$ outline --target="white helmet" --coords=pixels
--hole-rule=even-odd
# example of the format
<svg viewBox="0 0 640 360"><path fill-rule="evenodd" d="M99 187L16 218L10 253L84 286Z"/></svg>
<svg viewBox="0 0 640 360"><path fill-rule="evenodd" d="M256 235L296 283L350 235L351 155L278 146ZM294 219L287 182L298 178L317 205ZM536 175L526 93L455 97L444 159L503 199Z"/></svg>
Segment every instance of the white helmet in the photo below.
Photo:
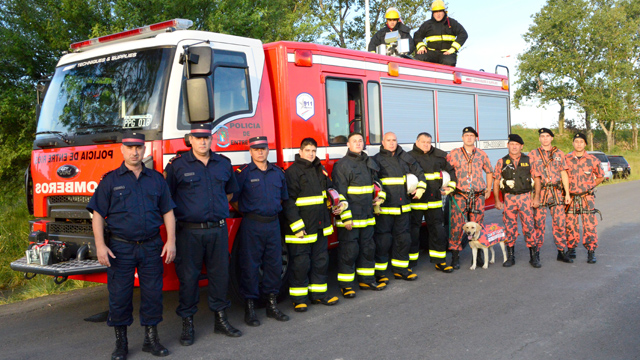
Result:
<svg viewBox="0 0 640 360"><path fill-rule="evenodd" d="M415 192L417 188L417 186L419 182L418 178L413 174L410 173L406 175L406 184L407 194L411 194Z"/></svg>
<svg viewBox="0 0 640 360"><path fill-rule="evenodd" d="M442 182L442 186L440 187L447 187L450 185L448 185L451 180L451 177L449 173L443 170L444 171L441 171Z"/></svg>

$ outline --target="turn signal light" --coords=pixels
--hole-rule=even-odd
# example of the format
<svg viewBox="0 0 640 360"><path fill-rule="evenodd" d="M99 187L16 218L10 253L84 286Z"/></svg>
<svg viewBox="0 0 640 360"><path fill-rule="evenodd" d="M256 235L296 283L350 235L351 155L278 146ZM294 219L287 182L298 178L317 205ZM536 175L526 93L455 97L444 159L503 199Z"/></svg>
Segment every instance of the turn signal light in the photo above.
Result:
<svg viewBox="0 0 640 360"><path fill-rule="evenodd" d="M456 84L461 84L462 82L461 73L459 72L454 72L453 75L453 82Z"/></svg>
<svg viewBox="0 0 640 360"><path fill-rule="evenodd" d="M396 77L399 76L399 66L397 63L393 62L389 62L388 65L388 75Z"/></svg>
<svg viewBox="0 0 640 360"><path fill-rule="evenodd" d="M502 89L505 90L509 90L509 84L508 80L504 79L502 81Z"/></svg>
<svg viewBox="0 0 640 360"><path fill-rule="evenodd" d="M297 66L301 66L310 67L313 65L313 61L312 52L309 50L296 50L294 51L295 61L295 65Z"/></svg>

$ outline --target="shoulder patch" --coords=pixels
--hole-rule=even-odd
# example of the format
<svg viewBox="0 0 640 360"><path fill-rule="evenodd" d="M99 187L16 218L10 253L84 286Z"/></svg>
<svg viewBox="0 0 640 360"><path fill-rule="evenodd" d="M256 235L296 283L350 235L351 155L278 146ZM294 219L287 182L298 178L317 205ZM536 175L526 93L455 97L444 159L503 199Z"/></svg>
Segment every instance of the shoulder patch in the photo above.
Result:
<svg viewBox="0 0 640 360"><path fill-rule="evenodd" d="M245 169L250 165L248 164L246 164L242 166L237 168L235 171L238 173L242 173L240 172Z"/></svg>
<svg viewBox="0 0 640 360"><path fill-rule="evenodd" d="M182 153L178 153L177 155L172 158L168 161L168 164L172 164L173 161L181 157L182 155Z"/></svg>
<svg viewBox="0 0 640 360"><path fill-rule="evenodd" d="M110 173L116 170L117 169L112 169L114 170L111 170L105 173L101 176L100 181Z"/></svg>

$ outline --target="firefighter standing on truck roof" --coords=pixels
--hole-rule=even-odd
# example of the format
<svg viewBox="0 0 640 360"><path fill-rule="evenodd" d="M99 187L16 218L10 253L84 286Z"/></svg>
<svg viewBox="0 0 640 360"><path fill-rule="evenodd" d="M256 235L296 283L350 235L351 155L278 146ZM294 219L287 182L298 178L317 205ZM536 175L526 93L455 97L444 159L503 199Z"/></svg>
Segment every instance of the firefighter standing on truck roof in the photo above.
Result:
<svg viewBox="0 0 640 360"><path fill-rule="evenodd" d="M447 153L432 146L432 136L428 133L424 132L419 134L412 150L407 153L416 159L423 170L427 183L426 193L419 199L413 199L411 205L411 232L412 242L409 256L412 263L416 263L419 257L420 241L420 232L423 216L428 230L428 240L430 261L435 264L435 269L450 274L454 269L446 264L447 236L444 224L443 204L442 195L447 195L456 188L455 170L446 160ZM444 185L442 175L444 171L450 175L450 181Z"/></svg>
<svg viewBox="0 0 640 360"><path fill-rule="evenodd" d="M395 278L411 281L417 280L418 276L409 269L409 251L411 247L411 230L410 225L411 199L407 192L407 174L414 174L419 180L416 189L412 195L417 199L422 197L426 189L426 181L422 170L415 159L405 152L397 143L397 138L394 133L389 132L384 135L379 153L372 157L379 168L378 177L381 184L384 196L384 206L379 207L377 213L374 238L376 247L375 258L376 281L380 283L388 283L389 280L385 274L389 263L389 252L391 248L391 265Z"/></svg>
<svg viewBox="0 0 640 360"><path fill-rule="evenodd" d="M472 221L482 225L484 220L485 199L489 196L493 187L493 170L487 154L482 150L475 147L478 134L473 127L465 127L462 133L463 147L454 149L447 155L447 160L455 169L455 174L458 181L450 203L450 229L449 248L452 252L452 265L453 269L459 269L459 253L462 249L461 238L463 225L468 221ZM483 261L478 251L478 266L482 266ZM482 175L483 170L486 174L486 182Z"/></svg>
<svg viewBox="0 0 640 360"><path fill-rule="evenodd" d="M327 205L328 192L333 186L331 179L316 155L317 143L313 138L304 138L301 143L299 153L295 155L295 161L285 172L289 197L284 203L284 211L288 225L285 231L285 241L288 245L291 263L289 283L289 291L296 312L305 312L310 298L312 304L336 305L339 299L327 296L327 274L329 261L328 248L328 236L333 233L333 227ZM347 201L343 201L332 209L336 215L348 206Z"/></svg>
<svg viewBox="0 0 640 360"><path fill-rule="evenodd" d="M442 64L446 65L455 66L457 61L457 53L467 40L468 36L467 32L461 24L447 15L443 0L435 0L432 4L432 18L424 22L414 34L413 38L416 45L417 53L415 59L423 61Z"/></svg>
<svg viewBox="0 0 640 360"><path fill-rule="evenodd" d="M385 37L387 33L394 31L398 31L401 39L409 39L409 54L413 53L415 49L415 44L410 34L411 29L402 22L399 12L396 8L390 7L385 14L386 24L373 36L368 45L368 52L376 52L377 46L385 43Z"/></svg>
<svg viewBox="0 0 640 360"><path fill-rule="evenodd" d="M598 246L597 225L596 213L600 213L595 207L594 189L605 179L600 160L584 151L587 144L587 137L581 133L576 133L573 140L574 151L564 156L568 167L569 186L571 201L566 208L567 234L567 240L570 257L575 258L575 248L580 244L579 218L582 218L584 246L588 252L587 263L596 264L595 250Z"/></svg>
<svg viewBox="0 0 640 360"><path fill-rule="evenodd" d="M539 263L539 251L544 242L547 208L549 208L552 215L552 224L554 241L558 251L557 260L569 263L574 262L568 255L566 236L566 216L563 205L570 203L568 169L565 159L565 155L562 151L551 145L554 135L550 129L542 128L538 130L541 146L529 153L533 176L540 178L540 186L535 188L535 197L532 203L536 241L538 245L536 256ZM563 188L566 195L563 197Z"/></svg>
<svg viewBox="0 0 640 360"><path fill-rule="evenodd" d="M182 333L179 342L186 347L194 343L194 331L193 316L197 311L197 305L199 301L199 278L204 263L207 272L208 286L208 306L215 315L214 332L237 338L243 334L228 323L226 312L231 303L226 299L229 272L228 232L225 220L229 216L228 203L238 187L230 160L211 151L212 137L212 124L191 124L191 132L189 136L191 151L174 157L165 168L165 177L176 206L175 212L177 220L177 252L175 262L176 273L180 282L179 295L179 304L176 312L182 319Z"/></svg>
<svg viewBox="0 0 640 360"><path fill-rule="evenodd" d="M524 142L518 134L509 134L508 139L509 154L498 160L494 172L494 196L496 209L503 210L503 220L505 225L507 253L503 266L508 267L515 265L514 245L518 236L518 216L520 219L526 245L529 249L531 266L537 269L541 267L536 255L538 248L534 231L532 204L533 180L540 182L539 178L532 177L530 157L521 153ZM502 192L504 203L500 200L499 192Z"/></svg>
<svg viewBox="0 0 640 360"><path fill-rule="evenodd" d="M338 279L342 294L346 298L353 298L357 295L352 286L357 271L360 288L364 290L384 290L387 284L375 282L375 264L374 260L375 244L373 240L375 220L373 212L374 203L379 205L385 200L378 198L374 198L374 175L379 169L375 163L362 151L364 147L364 140L362 135L358 133L353 133L349 135L347 144L348 148L346 155L335 164L332 173L334 186L340 195L342 200L347 200L350 208L342 213L339 221L336 221L339 242Z"/></svg>
<svg viewBox="0 0 640 360"><path fill-rule="evenodd" d="M174 260L176 252L174 206L168 187L161 174L142 165L142 160L145 149L145 134L133 132L125 132L122 137L121 150L124 160L120 167L107 173L103 176L86 209L93 214L92 223L98 260L102 265L107 266L107 282L109 294L109 313L107 324L115 328L116 346L111 358L115 360L127 359L128 350L127 327L133 323L133 306L132 301L136 269L141 291L140 316L141 325L145 326L145 335L142 350L157 356L165 356L169 354L168 350L159 342L157 326L162 320L163 256L167 265ZM163 245L159 229L163 222L166 227L168 241ZM111 237L105 242L105 220Z"/></svg>
<svg viewBox="0 0 640 360"><path fill-rule="evenodd" d="M288 194L284 172L278 167L268 162L268 141L266 135L249 138L250 151L252 162L241 167L236 170L236 178L240 189L235 193L231 203L235 209L242 213L243 217L238 234L240 242L239 260L241 265L241 272L240 291L245 300L245 322L251 326L259 326L260 322L255 312L255 301L259 299L261 294L267 297L266 316L281 321L288 321L289 317L280 311L277 307L277 297L281 284L282 260L282 248L280 226L278 215L282 209L282 201L288 200ZM261 266L263 271L262 282L260 282L260 270Z"/></svg>

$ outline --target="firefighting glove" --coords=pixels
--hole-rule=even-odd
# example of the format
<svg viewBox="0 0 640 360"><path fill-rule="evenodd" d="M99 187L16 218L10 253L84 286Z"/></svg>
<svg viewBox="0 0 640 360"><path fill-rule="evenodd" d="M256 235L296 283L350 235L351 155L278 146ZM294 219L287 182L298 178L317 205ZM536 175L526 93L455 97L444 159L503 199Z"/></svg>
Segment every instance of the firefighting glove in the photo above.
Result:
<svg viewBox="0 0 640 360"><path fill-rule="evenodd" d="M454 189L450 187L446 187L446 189L444 189L444 195L446 196L450 194L452 192L453 192Z"/></svg>
<svg viewBox="0 0 640 360"><path fill-rule="evenodd" d="M334 215L338 215L342 213L344 211L348 209L348 202L346 201L341 201L337 206L333 207L333 213Z"/></svg>
<svg viewBox="0 0 640 360"><path fill-rule="evenodd" d="M304 230L302 230L298 232L294 235L298 238L303 238L306 233Z"/></svg>
<svg viewBox="0 0 640 360"><path fill-rule="evenodd" d="M379 215L381 212L381 210L380 205L374 205L373 207L373 211L375 215Z"/></svg>
<svg viewBox="0 0 640 360"><path fill-rule="evenodd" d="M416 199L420 199L423 195L425 193L425 189L423 188L418 188L415 193L414 197L412 198Z"/></svg>
<svg viewBox="0 0 640 360"><path fill-rule="evenodd" d="M506 180L506 184L509 188L513 189L515 185L515 181L513 180Z"/></svg>

